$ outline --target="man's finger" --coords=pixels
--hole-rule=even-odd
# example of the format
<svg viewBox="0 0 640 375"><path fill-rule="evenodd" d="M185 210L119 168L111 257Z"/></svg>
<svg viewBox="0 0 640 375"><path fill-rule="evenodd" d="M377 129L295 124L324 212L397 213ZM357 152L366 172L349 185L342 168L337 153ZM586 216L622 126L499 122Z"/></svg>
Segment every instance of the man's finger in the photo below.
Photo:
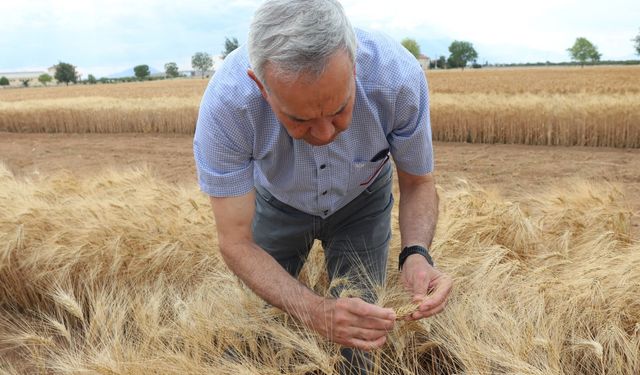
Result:
<svg viewBox="0 0 640 375"><path fill-rule="evenodd" d="M363 340L355 338L351 339L347 345L356 348L361 349L367 351L377 349L383 346L386 341L386 336L383 336L378 339L373 341Z"/></svg>
<svg viewBox="0 0 640 375"><path fill-rule="evenodd" d="M395 321L396 315L393 309L389 308L383 308L374 304L370 304L358 298L352 298L348 300L347 310L351 313L362 317L375 318L385 320Z"/></svg>
<svg viewBox="0 0 640 375"><path fill-rule="evenodd" d="M351 336L355 338L367 341L374 341L379 339L384 336L386 336L388 332L386 330L366 329L356 328L351 332L353 332Z"/></svg>
<svg viewBox="0 0 640 375"><path fill-rule="evenodd" d="M452 280L448 278L444 278L437 280L436 286L433 294L423 300L418 309L422 312L425 312L434 308L444 303L452 288Z"/></svg>
<svg viewBox="0 0 640 375"><path fill-rule="evenodd" d="M424 294L414 294L413 297L413 302L419 305L425 302L425 299L426 293L422 293Z"/></svg>
<svg viewBox="0 0 640 375"><path fill-rule="evenodd" d="M394 320L374 318L367 317L363 318L354 315L353 326L363 329L369 329L387 332L391 331L393 329L395 322L395 318Z"/></svg>
<svg viewBox="0 0 640 375"><path fill-rule="evenodd" d="M417 311L413 313L410 317L410 320L417 320L433 316L443 311L446 305L446 301L441 304L433 308L426 311Z"/></svg>

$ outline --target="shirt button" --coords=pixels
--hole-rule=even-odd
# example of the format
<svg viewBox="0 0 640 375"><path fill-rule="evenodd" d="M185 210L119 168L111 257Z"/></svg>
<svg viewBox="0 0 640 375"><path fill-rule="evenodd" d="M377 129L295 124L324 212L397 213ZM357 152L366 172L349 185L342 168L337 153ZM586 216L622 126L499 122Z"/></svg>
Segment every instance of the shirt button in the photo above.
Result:
<svg viewBox="0 0 640 375"><path fill-rule="evenodd" d="M323 196L327 194L328 191L325 191L323 192L322 193Z"/></svg>
<svg viewBox="0 0 640 375"><path fill-rule="evenodd" d="M323 163L320 167L320 169L325 169L326 167L325 163L324 165Z"/></svg>

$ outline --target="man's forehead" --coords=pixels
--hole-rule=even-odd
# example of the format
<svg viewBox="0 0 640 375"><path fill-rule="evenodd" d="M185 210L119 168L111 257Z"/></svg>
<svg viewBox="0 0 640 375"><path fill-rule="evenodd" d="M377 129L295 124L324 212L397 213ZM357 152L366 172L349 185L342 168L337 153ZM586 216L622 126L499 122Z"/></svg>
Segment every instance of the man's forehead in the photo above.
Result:
<svg viewBox="0 0 640 375"><path fill-rule="evenodd" d="M344 101L340 103L337 107L335 105L331 106L331 105L324 106L320 105L317 107L319 111L319 115L308 113L304 113L295 109L292 113L288 108L282 108L282 112L291 119L301 121L306 121L318 117L335 115L341 112L348 105L351 95L349 94Z"/></svg>
<svg viewBox="0 0 640 375"><path fill-rule="evenodd" d="M279 105L281 111L294 117L304 119L311 116L315 117L318 112L324 115L332 114L342 109L352 96L352 88L354 84L354 79L333 83L328 87L322 87L322 89L313 84L307 85L302 85L298 84L287 87L280 87L276 90L272 90L271 94L275 96Z"/></svg>

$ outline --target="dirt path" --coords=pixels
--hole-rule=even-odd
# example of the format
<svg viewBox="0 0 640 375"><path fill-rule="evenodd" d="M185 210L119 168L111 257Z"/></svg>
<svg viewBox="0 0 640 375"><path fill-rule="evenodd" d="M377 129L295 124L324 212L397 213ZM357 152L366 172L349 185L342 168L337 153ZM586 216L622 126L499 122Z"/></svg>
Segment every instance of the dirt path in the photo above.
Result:
<svg viewBox="0 0 640 375"><path fill-rule="evenodd" d="M436 143L434 147L436 156L437 182L444 187L450 186L460 177L487 187L495 187L508 196L524 190L536 191L560 181L572 178L580 178L595 181L621 182L631 208L636 214L633 223L634 237L638 238L640 217L640 149L626 149L505 145L481 145L450 143ZM117 168L148 165L162 178L172 183L196 184L196 175L192 154L192 137L182 135L116 134L34 134L0 133L0 158L16 176L28 177L50 174L63 169L82 174L99 173L103 168L112 167Z"/></svg>

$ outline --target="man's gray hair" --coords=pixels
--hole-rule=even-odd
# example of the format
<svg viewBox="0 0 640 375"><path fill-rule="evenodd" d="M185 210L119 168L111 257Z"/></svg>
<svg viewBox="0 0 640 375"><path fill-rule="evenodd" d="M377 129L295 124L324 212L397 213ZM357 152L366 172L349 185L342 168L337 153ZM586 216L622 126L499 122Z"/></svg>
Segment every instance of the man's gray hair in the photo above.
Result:
<svg viewBox="0 0 640 375"><path fill-rule="evenodd" d="M342 50L347 52L352 62L355 62L356 48L356 38L355 33L340 3L336 0L268 0L261 5L256 12L250 28L248 39L248 53L251 66L258 79L265 85L265 69L268 64L271 71L280 78L295 80L302 74L312 79L319 78L324 71L329 58L335 53Z"/></svg>

